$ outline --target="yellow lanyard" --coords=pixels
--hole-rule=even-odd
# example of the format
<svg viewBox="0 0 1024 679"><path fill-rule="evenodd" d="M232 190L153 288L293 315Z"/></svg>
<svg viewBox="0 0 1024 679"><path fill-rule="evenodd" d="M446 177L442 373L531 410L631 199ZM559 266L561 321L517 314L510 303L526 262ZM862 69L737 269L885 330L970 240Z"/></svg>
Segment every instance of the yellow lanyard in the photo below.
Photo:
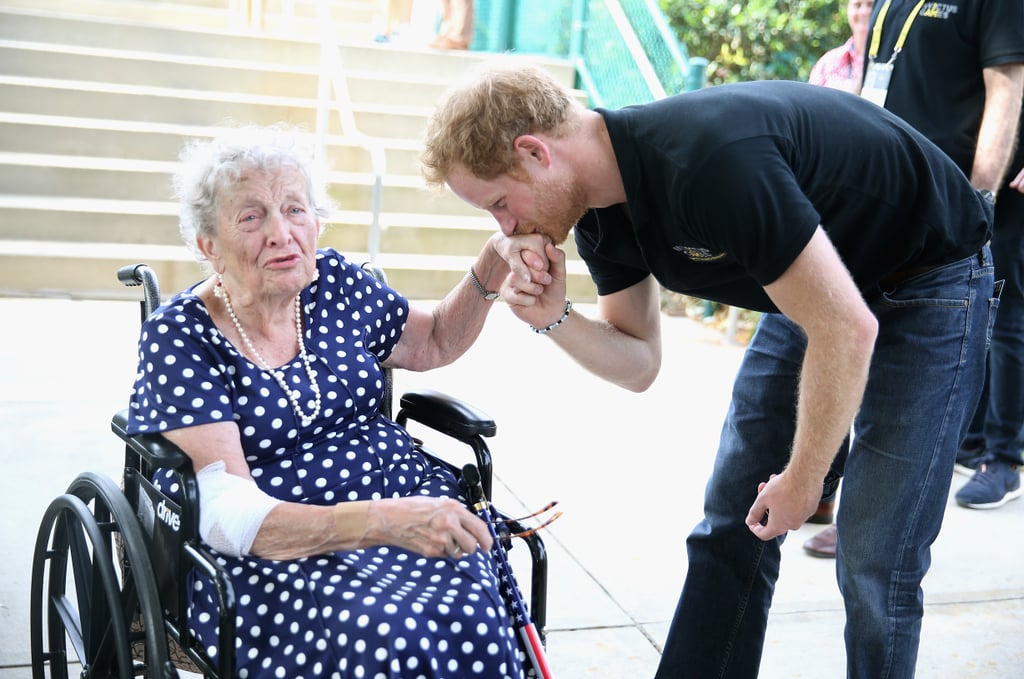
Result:
<svg viewBox="0 0 1024 679"><path fill-rule="evenodd" d="M882 29L886 15L892 0L886 0L876 19L872 35L872 39L868 56L872 63L877 57L880 45ZM905 42L911 26L924 4L925 0L919 0L919 1L906 20L899 35L888 63L893 62L898 54L900 53Z"/></svg>

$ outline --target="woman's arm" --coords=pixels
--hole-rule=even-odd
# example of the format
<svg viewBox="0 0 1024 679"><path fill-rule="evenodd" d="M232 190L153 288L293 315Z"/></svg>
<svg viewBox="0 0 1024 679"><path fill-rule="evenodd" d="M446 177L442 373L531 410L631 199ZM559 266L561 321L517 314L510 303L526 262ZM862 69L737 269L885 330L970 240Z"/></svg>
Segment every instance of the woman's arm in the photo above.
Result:
<svg viewBox="0 0 1024 679"><path fill-rule="evenodd" d="M484 298L467 274L453 290L431 310L418 309L410 306L408 319L402 336L386 362L386 366L417 371L429 370L449 364L466 352L477 338L494 303ZM499 291L510 272L508 261L515 262L517 270L528 276L526 266L522 264L520 252L528 247L544 252L540 236L527 237L517 241L511 241L496 233L485 244L472 268L483 287L489 291ZM543 283L550 282L546 271L537 271L532 275Z"/></svg>
<svg viewBox="0 0 1024 679"><path fill-rule="evenodd" d="M258 488L252 478L241 447L237 425L226 421L167 431L163 435L189 455L200 479L200 513L202 538L220 551L234 555L249 554L270 559L291 559L334 551L388 544L399 546L432 557L452 555L457 545L462 552L472 552L478 547L489 549L491 545L490 533L483 521L456 500L449 498L414 497L350 502L321 506L276 501ZM250 542L244 535L256 536Z"/></svg>
<svg viewBox="0 0 1024 679"><path fill-rule="evenodd" d="M368 501L344 502L331 506L317 506L289 503L278 505L266 518L252 547L252 554L268 559L290 559L336 551L383 545L395 545L431 557L457 556L480 549L489 550L492 545L489 529L480 518L455 499L420 496Z"/></svg>
<svg viewBox="0 0 1024 679"><path fill-rule="evenodd" d="M660 371L662 351L661 342L659 286L652 275L636 284L613 294L599 296L595 319L587 318L573 309L565 320L544 334L555 342L578 363L593 374L624 388L638 392L648 389ZM510 280L506 288L506 297L514 314L535 328L543 328L560 319L565 310L566 273L565 252L548 243L544 252L544 261L536 260L532 269L548 268L552 282L543 286L525 279Z"/></svg>

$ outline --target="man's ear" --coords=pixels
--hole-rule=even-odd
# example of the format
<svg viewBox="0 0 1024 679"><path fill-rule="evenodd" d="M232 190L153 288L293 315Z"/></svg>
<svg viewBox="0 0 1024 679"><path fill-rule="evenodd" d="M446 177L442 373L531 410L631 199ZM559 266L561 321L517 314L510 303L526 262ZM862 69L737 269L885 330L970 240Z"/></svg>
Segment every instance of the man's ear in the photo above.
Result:
<svg viewBox="0 0 1024 679"><path fill-rule="evenodd" d="M513 147L522 161L527 161L538 162L545 167L549 167L551 163L550 151L546 143L538 137L531 135L521 135L514 140Z"/></svg>

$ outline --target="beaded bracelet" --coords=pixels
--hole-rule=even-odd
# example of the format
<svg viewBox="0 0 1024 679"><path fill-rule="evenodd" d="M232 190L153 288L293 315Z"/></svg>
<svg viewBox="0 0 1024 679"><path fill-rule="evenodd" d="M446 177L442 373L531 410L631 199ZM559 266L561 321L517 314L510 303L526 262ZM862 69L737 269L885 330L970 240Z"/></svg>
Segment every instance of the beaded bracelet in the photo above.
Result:
<svg viewBox="0 0 1024 679"><path fill-rule="evenodd" d="M552 330L564 322L569 317L572 306L571 300L567 299L564 313L560 319L543 328L536 328L531 325L530 328L534 333L540 334L544 334Z"/></svg>

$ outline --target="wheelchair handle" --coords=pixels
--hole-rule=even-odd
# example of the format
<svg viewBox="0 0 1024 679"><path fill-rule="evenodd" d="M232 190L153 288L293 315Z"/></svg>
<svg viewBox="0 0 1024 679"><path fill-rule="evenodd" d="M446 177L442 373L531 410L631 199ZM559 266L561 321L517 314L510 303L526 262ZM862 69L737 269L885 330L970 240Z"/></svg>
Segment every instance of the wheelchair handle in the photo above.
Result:
<svg viewBox="0 0 1024 679"><path fill-rule="evenodd" d="M160 295L158 279L154 270L146 264L125 265L117 270L117 278L123 285L130 287L143 286L145 299L142 303L142 319L145 320L160 305Z"/></svg>

